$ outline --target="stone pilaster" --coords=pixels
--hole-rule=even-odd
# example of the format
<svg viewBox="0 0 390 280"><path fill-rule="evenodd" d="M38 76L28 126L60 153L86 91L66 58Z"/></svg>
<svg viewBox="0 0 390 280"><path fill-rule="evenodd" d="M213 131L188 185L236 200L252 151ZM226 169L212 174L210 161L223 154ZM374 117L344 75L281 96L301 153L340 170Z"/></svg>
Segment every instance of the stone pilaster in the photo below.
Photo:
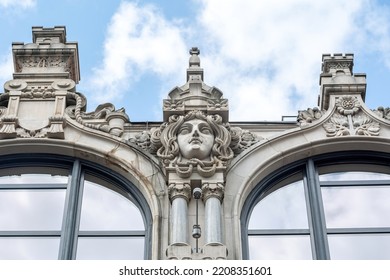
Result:
<svg viewBox="0 0 390 280"><path fill-rule="evenodd" d="M206 245L222 245L223 242L222 237L222 210L221 203L223 199L224 193L224 187L223 183L217 182L219 183L204 183L202 186L202 192L203 200L205 204L205 237L204 235Z"/></svg>
<svg viewBox="0 0 390 280"><path fill-rule="evenodd" d="M171 245L186 245L189 243L188 240L188 203L191 196L191 186L187 183L171 183L168 188L169 197L171 202L171 217L170 221L171 235Z"/></svg>

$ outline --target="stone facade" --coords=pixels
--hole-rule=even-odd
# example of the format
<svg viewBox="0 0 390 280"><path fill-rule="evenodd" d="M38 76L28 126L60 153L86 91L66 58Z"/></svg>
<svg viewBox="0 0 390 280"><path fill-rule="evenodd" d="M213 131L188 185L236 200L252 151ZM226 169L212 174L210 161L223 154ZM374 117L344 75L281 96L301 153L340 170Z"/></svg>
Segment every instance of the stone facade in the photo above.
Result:
<svg viewBox="0 0 390 280"><path fill-rule="evenodd" d="M49 153L54 155L88 159L109 168L130 180L145 198L152 214L150 243L152 259L242 259L242 234L240 220L242 208L248 196L260 180L283 166L308 157L333 152L349 150L390 152L390 109L384 106L372 111L365 106L366 79L364 74L353 74L353 54L324 55L320 84L319 106L298 112L297 122L235 122L229 120L229 104L219 89L205 84L199 49L191 48L186 83L182 86L174 88L163 102L163 121L152 125L144 123L132 123L124 109L117 109L111 104L102 104L93 112L86 112L86 98L75 89L80 79L77 43L67 43L65 27L44 28L33 26L33 44L13 43L14 73L13 80L5 82L4 91L0 96L0 150L2 155L22 153Z"/></svg>

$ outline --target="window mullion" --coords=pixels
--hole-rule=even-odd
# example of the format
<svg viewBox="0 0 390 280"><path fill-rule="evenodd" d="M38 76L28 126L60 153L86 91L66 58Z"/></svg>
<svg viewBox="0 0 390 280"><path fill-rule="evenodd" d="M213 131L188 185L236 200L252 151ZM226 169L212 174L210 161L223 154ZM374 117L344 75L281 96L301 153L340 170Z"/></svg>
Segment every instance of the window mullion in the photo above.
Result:
<svg viewBox="0 0 390 280"><path fill-rule="evenodd" d="M330 259L329 249L326 228L325 218L322 200L320 185L318 175L316 171L314 163L312 159L309 159L306 166L305 191L307 199L310 233L311 231L311 237L313 249L313 257L319 260Z"/></svg>
<svg viewBox="0 0 390 280"><path fill-rule="evenodd" d="M59 259L68 260L75 259L77 247L77 239L79 227L80 214L82 193L83 191L83 175L80 162L76 160L73 165L71 177L68 187L66 197L64 215L60 245L59 254Z"/></svg>

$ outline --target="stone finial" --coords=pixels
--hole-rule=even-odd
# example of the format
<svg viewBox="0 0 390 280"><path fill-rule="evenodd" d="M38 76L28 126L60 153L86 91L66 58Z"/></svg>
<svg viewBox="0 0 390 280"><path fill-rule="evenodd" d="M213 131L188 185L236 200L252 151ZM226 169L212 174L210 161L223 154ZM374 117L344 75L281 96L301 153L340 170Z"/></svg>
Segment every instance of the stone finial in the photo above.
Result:
<svg viewBox="0 0 390 280"><path fill-rule="evenodd" d="M198 47L192 47L189 52L191 56L189 60L189 67L200 67L200 59L199 57L200 51Z"/></svg>
<svg viewBox="0 0 390 280"><path fill-rule="evenodd" d="M217 114L222 117L224 122L228 122L228 115L229 111L228 104L228 100L223 98L223 94L218 88L209 86L204 81L204 73L203 68L200 67L200 50L196 47L192 47L189 51L190 56L189 61L189 66L186 72L187 77L186 82L183 86L174 88L168 95L168 99L164 99L163 104L163 116L165 123L173 115L184 115L192 111L200 111L208 115L213 114Z"/></svg>
<svg viewBox="0 0 390 280"><path fill-rule="evenodd" d="M192 83L200 83L200 85L203 81L203 73L204 73L202 68L200 68L200 59L199 57L200 51L198 47L192 47L189 52L191 56L189 59L189 67L187 70L187 82Z"/></svg>

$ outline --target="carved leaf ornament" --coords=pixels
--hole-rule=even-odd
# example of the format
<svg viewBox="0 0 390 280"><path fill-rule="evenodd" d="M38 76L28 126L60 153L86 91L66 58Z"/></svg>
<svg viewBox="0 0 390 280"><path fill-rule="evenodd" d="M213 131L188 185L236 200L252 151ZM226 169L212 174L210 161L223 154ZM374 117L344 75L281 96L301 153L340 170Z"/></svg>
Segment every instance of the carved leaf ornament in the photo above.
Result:
<svg viewBox="0 0 390 280"><path fill-rule="evenodd" d="M375 122L360 109L360 104L358 100L355 96L343 96L338 98L336 102L336 106L337 110L334 115L330 118L328 122L323 125L328 137L337 137L351 135L378 136L380 131L380 123Z"/></svg>

